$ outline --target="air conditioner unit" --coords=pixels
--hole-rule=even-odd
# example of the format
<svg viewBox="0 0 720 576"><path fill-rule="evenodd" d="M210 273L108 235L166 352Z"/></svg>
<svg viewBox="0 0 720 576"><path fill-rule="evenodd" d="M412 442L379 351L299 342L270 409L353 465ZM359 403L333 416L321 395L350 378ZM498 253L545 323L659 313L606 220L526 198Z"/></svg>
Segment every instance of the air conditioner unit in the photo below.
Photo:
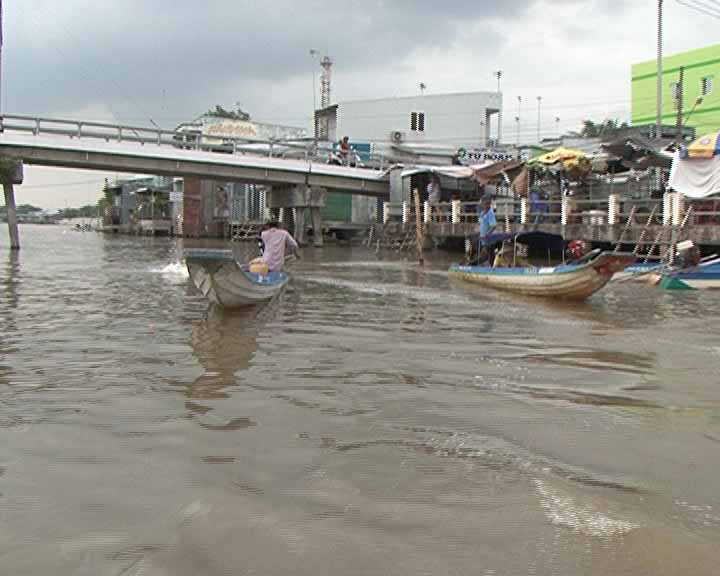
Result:
<svg viewBox="0 0 720 576"><path fill-rule="evenodd" d="M390 138L392 142L397 143L403 142L405 137L405 134L401 131L392 131L390 134Z"/></svg>

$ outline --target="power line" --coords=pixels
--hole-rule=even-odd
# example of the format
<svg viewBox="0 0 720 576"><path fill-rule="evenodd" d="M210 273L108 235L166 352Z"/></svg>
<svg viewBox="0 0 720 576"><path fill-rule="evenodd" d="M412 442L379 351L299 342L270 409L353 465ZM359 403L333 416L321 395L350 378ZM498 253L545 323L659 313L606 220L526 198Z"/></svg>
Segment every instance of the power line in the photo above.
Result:
<svg viewBox="0 0 720 576"><path fill-rule="evenodd" d="M700 3L700 0L695 0L699 3L697 5L693 4L688 0L675 0L680 4L684 6L707 15L715 18L720 19L720 7L708 6Z"/></svg>
<svg viewBox="0 0 720 576"><path fill-rule="evenodd" d="M686 2L690 1L693 4L699 5L702 8L716 12L720 11L720 4L713 0L683 0Z"/></svg>
<svg viewBox="0 0 720 576"><path fill-rule="evenodd" d="M29 189L48 188L52 188L65 187L85 185L92 184L104 184L104 179L96 179L92 180L88 180L68 182L56 183L41 184L29 185L22 185L23 190Z"/></svg>

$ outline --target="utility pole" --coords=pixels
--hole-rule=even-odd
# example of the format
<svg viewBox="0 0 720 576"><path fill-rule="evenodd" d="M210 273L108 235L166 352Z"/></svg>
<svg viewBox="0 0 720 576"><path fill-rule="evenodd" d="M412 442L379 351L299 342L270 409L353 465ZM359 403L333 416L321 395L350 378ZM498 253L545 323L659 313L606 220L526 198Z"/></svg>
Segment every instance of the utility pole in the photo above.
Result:
<svg viewBox="0 0 720 576"><path fill-rule="evenodd" d="M494 72L494 75L497 79L497 92L500 93L500 83L503 72L502 70L498 70Z"/></svg>
<svg viewBox="0 0 720 576"><path fill-rule="evenodd" d="M3 37L3 11L2 0L0 0L0 132L2 132L2 59Z"/></svg>
<svg viewBox="0 0 720 576"><path fill-rule="evenodd" d="M313 150L316 151L318 138L317 131L317 127L316 112L317 108L316 101L316 90L315 67L315 57L320 53L314 49L310 49L310 54L312 62L312 82L313 104L312 118L313 126L313 143L314 147Z"/></svg>
<svg viewBox="0 0 720 576"><path fill-rule="evenodd" d="M679 79L677 88L676 101L677 112L676 115L676 141L679 145L683 138L683 123L682 119L683 115L683 106L684 84L684 66L681 66L679 72Z"/></svg>
<svg viewBox="0 0 720 576"><path fill-rule="evenodd" d="M658 17L657 22L658 26L657 33L657 80L656 89L657 93L656 114L656 139L662 138L662 100L663 78L662 45L663 25L663 0L658 0Z"/></svg>

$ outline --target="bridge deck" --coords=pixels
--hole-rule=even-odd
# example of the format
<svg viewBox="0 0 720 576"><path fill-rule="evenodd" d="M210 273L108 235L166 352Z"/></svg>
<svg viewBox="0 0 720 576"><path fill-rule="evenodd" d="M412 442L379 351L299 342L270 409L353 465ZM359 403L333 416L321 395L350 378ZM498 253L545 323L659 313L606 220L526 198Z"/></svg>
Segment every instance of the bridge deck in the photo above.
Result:
<svg viewBox="0 0 720 576"><path fill-rule="evenodd" d="M203 178L273 185L284 184L305 184L324 187L340 192L386 197L389 193L389 183L380 171L338 166L303 160L295 160L249 155L231 154L183 149L175 147L95 139L86 139L59 135L12 133L0 133L0 151L6 155L22 159L26 164L36 165L174 176L198 176Z"/></svg>

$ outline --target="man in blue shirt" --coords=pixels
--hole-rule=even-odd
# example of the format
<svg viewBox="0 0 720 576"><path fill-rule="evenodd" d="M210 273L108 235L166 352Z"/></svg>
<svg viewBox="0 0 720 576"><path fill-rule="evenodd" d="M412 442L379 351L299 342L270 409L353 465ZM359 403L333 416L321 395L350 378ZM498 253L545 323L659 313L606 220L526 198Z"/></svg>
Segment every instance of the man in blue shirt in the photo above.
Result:
<svg viewBox="0 0 720 576"><path fill-rule="evenodd" d="M494 255L490 252L494 252L490 243L490 237L494 231L497 225L496 217L492 208L491 196L484 196L481 203L480 209L478 213L479 229L479 247L478 254L480 262L487 260L492 261Z"/></svg>

